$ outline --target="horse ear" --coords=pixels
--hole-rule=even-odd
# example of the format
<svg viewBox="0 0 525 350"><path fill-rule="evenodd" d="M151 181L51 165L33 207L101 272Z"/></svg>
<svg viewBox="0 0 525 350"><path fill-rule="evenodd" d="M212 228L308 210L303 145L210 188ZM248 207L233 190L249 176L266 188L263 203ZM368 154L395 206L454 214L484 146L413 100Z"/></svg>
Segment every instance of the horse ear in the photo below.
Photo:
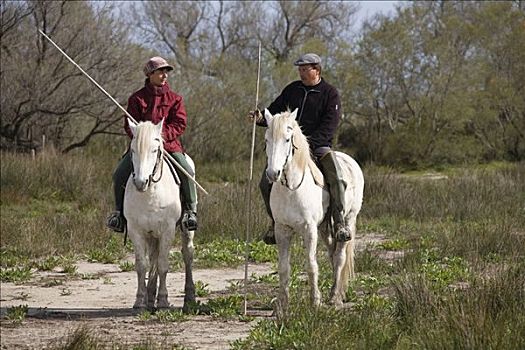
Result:
<svg viewBox="0 0 525 350"><path fill-rule="evenodd" d="M127 119L128 123L128 124L133 135L134 137L135 135L136 126L135 124L130 118Z"/></svg>
<svg viewBox="0 0 525 350"><path fill-rule="evenodd" d="M159 134L160 136L162 133L164 119L161 119L159 123L156 125L157 129L157 131Z"/></svg>
<svg viewBox="0 0 525 350"><path fill-rule="evenodd" d="M272 114L270 113L268 109L265 109L265 118L268 125L273 118Z"/></svg>
<svg viewBox="0 0 525 350"><path fill-rule="evenodd" d="M289 114L289 118L293 119L291 120L296 120L298 109L297 107L294 111Z"/></svg>

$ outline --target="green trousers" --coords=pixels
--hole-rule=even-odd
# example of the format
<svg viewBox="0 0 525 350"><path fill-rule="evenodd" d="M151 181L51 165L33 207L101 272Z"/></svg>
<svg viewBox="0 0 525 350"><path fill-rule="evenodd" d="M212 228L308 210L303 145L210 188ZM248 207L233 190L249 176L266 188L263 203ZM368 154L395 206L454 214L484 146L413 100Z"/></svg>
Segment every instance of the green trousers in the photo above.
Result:
<svg viewBox="0 0 525 350"><path fill-rule="evenodd" d="M132 172L132 164L131 153L127 152L121 159L113 175L113 185L115 201L115 209L118 211L123 212L123 206L126 183ZM197 199L196 186L193 181L189 180L176 166L175 168L181 182L182 205L184 210L190 210L196 213L197 211ZM193 174L193 171L182 152L169 153L177 162L183 168L190 174Z"/></svg>

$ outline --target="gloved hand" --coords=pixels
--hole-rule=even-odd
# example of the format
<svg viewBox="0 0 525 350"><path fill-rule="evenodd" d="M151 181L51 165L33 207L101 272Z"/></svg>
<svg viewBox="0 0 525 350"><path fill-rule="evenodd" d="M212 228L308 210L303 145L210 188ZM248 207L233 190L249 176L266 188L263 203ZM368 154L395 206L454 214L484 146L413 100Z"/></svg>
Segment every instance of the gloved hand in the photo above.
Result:
<svg viewBox="0 0 525 350"><path fill-rule="evenodd" d="M259 122L264 118L263 115L259 109L255 109L257 110L250 111L248 115L250 119L251 123L252 121L253 123L254 117L256 122Z"/></svg>

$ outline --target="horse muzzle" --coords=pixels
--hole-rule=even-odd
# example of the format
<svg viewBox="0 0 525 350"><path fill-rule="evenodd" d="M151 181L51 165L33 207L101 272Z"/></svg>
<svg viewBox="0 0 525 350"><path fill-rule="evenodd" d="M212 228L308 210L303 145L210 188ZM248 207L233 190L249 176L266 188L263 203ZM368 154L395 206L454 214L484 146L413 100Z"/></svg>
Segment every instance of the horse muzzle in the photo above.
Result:
<svg viewBox="0 0 525 350"><path fill-rule="evenodd" d="M272 182L278 182L280 179L282 172L281 170L275 170L267 168L266 171L266 175L269 181Z"/></svg>
<svg viewBox="0 0 525 350"><path fill-rule="evenodd" d="M133 182L136 188L139 192L145 192L148 188L150 182L148 178L143 179L133 178Z"/></svg>

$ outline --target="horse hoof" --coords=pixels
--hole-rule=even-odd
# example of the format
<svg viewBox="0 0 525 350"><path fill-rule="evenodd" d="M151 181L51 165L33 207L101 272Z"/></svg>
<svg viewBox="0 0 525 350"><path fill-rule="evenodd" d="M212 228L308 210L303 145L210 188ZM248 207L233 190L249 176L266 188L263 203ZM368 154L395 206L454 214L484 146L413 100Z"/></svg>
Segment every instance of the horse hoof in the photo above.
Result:
<svg viewBox="0 0 525 350"><path fill-rule="evenodd" d="M339 298L332 298L331 300L330 298L329 304L333 306L337 309L341 308L343 305L343 303L341 299Z"/></svg>
<svg viewBox="0 0 525 350"><path fill-rule="evenodd" d="M139 311L139 312L146 311L146 305L142 304L134 304L133 307L133 309Z"/></svg>
<svg viewBox="0 0 525 350"><path fill-rule="evenodd" d="M170 306L168 302L167 301L165 302L158 302L157 304L157 308L160 309L169 309Z"/></svg>

